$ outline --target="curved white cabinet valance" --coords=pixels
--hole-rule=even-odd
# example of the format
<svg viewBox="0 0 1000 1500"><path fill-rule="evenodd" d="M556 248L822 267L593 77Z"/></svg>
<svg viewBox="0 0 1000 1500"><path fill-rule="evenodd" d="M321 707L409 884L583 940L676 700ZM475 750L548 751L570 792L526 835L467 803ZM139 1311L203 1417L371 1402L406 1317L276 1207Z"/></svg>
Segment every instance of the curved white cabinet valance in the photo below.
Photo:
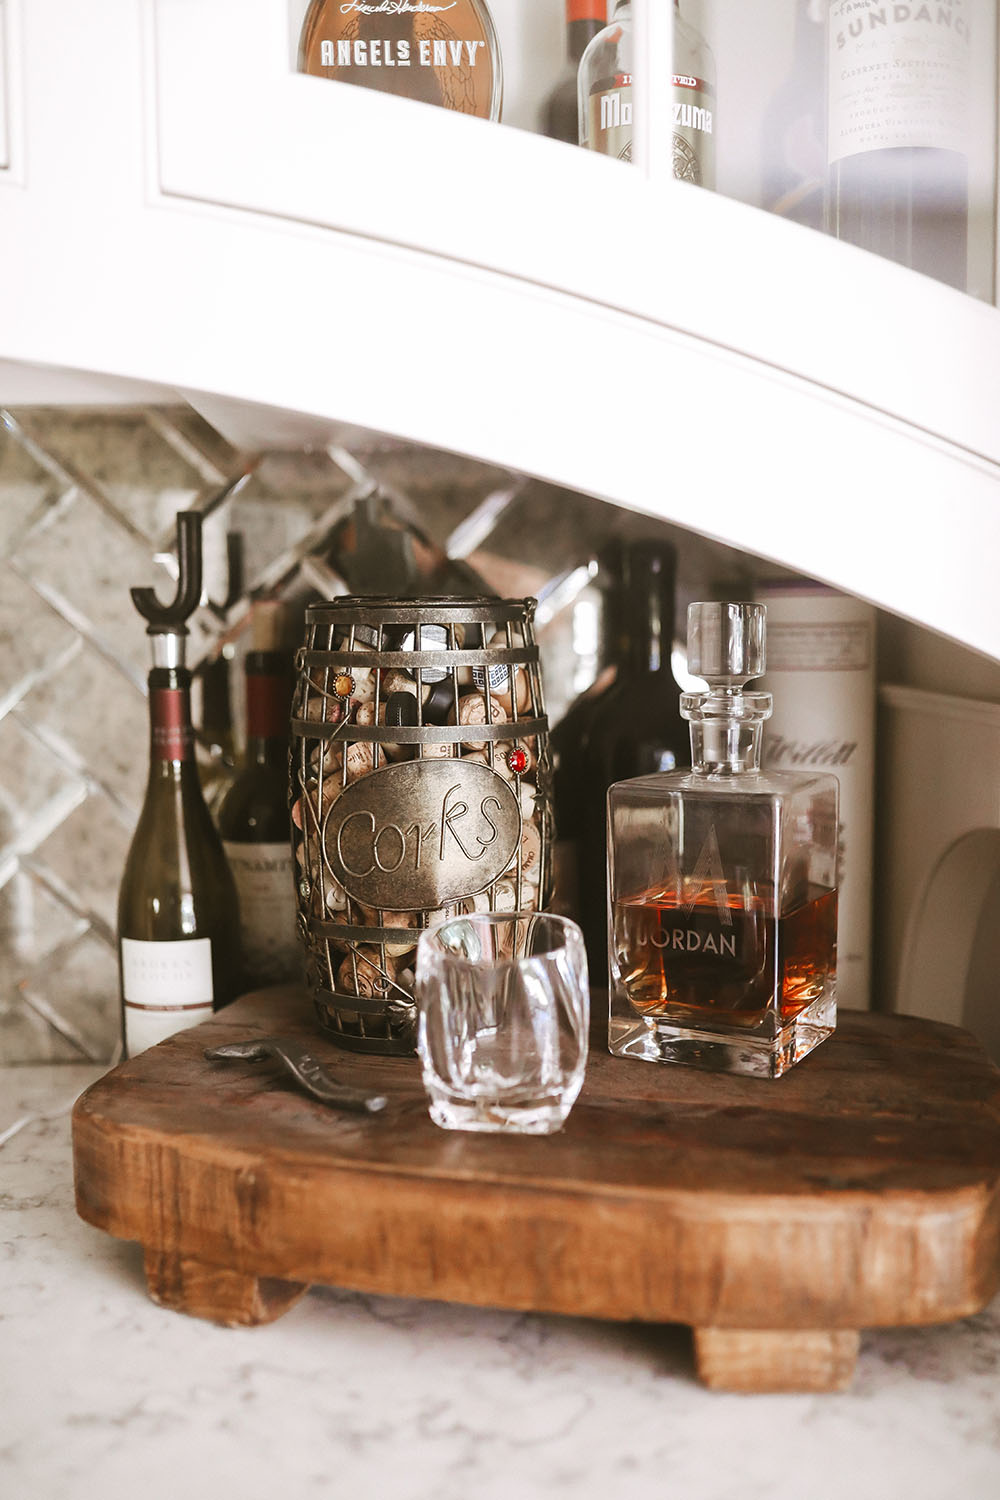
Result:
<svg viewBox="0 0 1000 1500"><path fill-rule="evenodd" d="M286 0L46 0L6 0L7 167L0 167L0 399L12 403L73 371L142 382L144 393L183 394L245 447L322 442L347 424L374 429L499 463L675 522L814 575L1000 659L1000 612L995 589L1000 527L1000 314L947 288L727 199L674 183L662 191L625 166L513 130L292 72Z"/></svg>

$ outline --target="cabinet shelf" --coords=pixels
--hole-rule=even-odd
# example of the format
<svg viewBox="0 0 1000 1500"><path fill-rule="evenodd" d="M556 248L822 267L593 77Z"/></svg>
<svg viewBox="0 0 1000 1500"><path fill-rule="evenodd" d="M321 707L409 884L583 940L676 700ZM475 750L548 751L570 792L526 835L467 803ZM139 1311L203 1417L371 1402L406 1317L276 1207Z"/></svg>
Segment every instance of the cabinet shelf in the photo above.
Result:
<svg viewBox="0 0 1000 1500"><path fill-rule="evenodd" d="M680 524L832 583L1000 659L1000 613L993 602L1000 537L1000 314L936 283L725 198L672 182L663 191L623 165L517 131L290 71L285 0L113 0L93 9L58 0L42 8L6 0L21 21L5 60L9 78L11 167L0 171L0 400L12 404L87 378L94 400L120 399L124 381L191 402L244 448L323 444L352 427L370 428L499 464Z"/></svg>

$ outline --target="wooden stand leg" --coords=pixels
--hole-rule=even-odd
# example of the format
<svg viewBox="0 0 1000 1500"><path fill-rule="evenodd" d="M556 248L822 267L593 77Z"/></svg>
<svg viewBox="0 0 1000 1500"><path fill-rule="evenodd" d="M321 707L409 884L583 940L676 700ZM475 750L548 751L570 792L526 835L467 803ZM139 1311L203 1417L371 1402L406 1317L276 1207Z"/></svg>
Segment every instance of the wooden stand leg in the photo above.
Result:
<svg viewBox="0 0 1000 1500"><path fill-rule="evenodd" d="M709 1388L748 1392L826 1392L846 1389L853 1377L860 1337L855 1330L750 1330L709 1328L693 1330L697 1371L700 1379Z"/></svg>
<svg viewBox="0 0 1000 1500"><path fill-rule="evenodd" d="M271 1278L258 1278L249 1274L211 1265L170 1252L146 1249L144 1262L148 1291L152 1300L161 1306L228 1326L251 1326L271 1322L282 1316L308 1289L308 1285Z"/></svg>

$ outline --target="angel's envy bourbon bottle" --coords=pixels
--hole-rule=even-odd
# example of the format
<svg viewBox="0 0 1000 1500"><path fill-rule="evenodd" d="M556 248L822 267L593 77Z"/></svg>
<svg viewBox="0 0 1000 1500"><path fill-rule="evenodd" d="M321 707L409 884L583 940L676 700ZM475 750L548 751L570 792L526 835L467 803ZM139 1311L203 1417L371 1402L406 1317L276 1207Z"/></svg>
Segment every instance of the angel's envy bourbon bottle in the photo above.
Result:
<svg viewBox="0 0 1000 1500"><path fill-rule="evenodd" d="M616 1055L777 1078L834 1032L836 1013L838 783L833 775L766 772L760 769L762 728L771 711L771 695L744 690L765 669L765 607L749 603L696 603L688 612L689 671L708 681L708 692L681 695L681 712L690 724L693 769L639 777L613 785L609 791L610 999L609 1046Z"/></svg>
<svg viewBox="0 0 1000 1500"><path fill-rule="evenodd" d="M485 0L395 0L390 4L375 0L312 0L304 21L299 48L299 71L358 85L493 120L500 118L502 95L502 69L497 34Z"/></svg>

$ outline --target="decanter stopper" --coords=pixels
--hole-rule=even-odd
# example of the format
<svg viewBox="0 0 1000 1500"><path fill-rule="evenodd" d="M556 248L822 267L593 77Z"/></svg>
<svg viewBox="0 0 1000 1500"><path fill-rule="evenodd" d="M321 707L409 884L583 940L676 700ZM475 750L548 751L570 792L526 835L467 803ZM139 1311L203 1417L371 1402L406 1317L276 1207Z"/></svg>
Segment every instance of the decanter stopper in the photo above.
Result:
<svg viewBox="0 0 1000 1500"><path fill-rule="evenodd" d="M688 669L691 674L722 686L741 687L747 682L763 675L765 668L765 606L755 603L713 602L696 602L688 607Z"/></svg>

